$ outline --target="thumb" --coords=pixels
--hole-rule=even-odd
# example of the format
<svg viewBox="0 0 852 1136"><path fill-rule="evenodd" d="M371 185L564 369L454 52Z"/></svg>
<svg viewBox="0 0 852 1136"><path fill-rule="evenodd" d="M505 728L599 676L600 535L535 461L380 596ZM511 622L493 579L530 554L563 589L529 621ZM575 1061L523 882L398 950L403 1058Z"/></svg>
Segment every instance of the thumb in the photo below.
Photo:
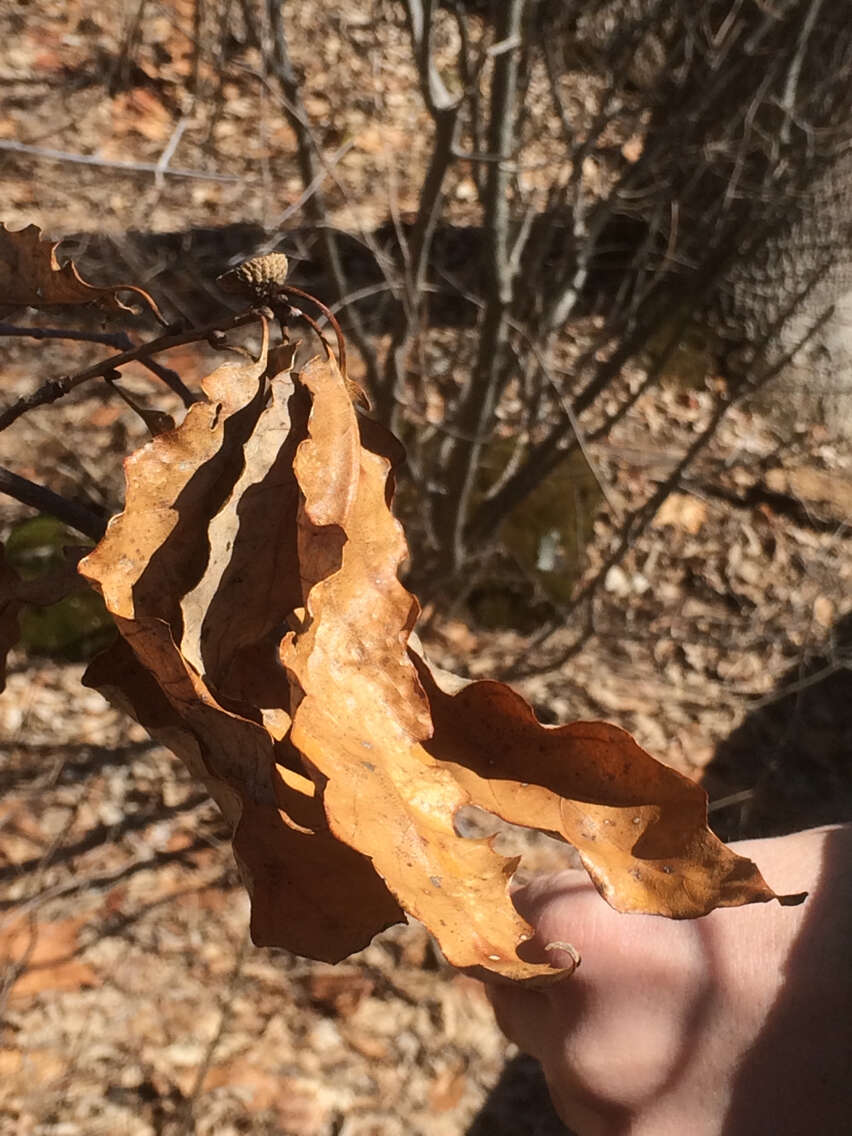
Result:
<svg viewBox="0 0 852 1136"><path fill-rule="evenodd" d="M534 930L534 937L520 948L519 953L526 961L543 962L571 971L579 965L583 942L587 940L599 906L603 903L584 871L569 869L559 873L537 877L513 893L512 900L520 915L531 924Z"/></svg>

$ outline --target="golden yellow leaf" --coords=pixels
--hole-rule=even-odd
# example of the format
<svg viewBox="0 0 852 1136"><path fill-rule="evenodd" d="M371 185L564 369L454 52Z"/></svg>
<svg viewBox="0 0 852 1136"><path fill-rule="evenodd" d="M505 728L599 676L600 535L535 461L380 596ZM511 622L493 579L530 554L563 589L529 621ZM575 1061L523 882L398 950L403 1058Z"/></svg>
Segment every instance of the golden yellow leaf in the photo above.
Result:
<svg viewBox="0 0 852 1136"><path fill-rule="evenodd" d="M407 552L402 530L387 506L388 458L364 446L354 450L355 415L342 379L332 362L315 362L299 376L313 395L308 437L297 451L296 474L305 499L300 524L300 548L308 557L332 523L344 526L347 537L339 570L315 583L307 598L307 628L282 644L282 659L303 693L293 713L292 742L323 778L323 800L333 833L368 857L404 909L423 921L436 937L448 960L459 967L483 967L507 977L522 979L554 974L550 967L521 962L516 949L532 932L511 904L507 887L517 862L498 855L487 841L467 841L456 834L453 817L470 800L459 784L423 747L433 730L428 705L405 646L416 617L418 604L397 580L397 568ZM331 468L337 489L334 500L329 500L327 471Z"/></svg>

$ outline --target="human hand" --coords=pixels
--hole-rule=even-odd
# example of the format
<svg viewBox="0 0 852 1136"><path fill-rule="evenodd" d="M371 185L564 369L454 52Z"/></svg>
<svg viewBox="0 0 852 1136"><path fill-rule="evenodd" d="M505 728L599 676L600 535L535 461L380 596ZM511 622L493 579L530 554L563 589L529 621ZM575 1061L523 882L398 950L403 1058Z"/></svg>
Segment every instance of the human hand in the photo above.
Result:
<svg viewBox="0 0 852 1136"><path fill-rule="evenodd" d="M736 851L755 860L769 881L786 891L808 890L812 897L798 909L771 904L719 910L699 920L675 922L657 917L619 914L605 904L583 873L572 871L534 881L514 897L519 910L535 927L538 946L567 940L579 949L583 964L573 976L547 989L493 985L488 988L501 1027L523 1050L541 1060L556 1109L579 1136L696 1136L818 1133L822 1136L849 1131L852 1036L852 969L849 958L852 828L834 828L735 845ZM571 965L557 950L549 955L554 964Z"/></svg>

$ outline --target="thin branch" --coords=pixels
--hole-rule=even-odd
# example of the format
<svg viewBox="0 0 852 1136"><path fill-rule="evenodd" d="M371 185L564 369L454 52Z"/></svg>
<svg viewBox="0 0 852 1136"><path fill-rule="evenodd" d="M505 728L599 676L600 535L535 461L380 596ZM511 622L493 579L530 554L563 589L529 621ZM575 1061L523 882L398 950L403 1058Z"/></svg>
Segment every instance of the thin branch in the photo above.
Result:
<svg viewBox="0 0 852 1136"><path fill-rule="evenodd" d="M335 234L329 223L326 201L321 185L321 167L328 169L319 146L312 133L310 120L302 99L299 80L290 58L284 22L283 0L266 0L266 9L273 43L272 58L268 61L281 89L280 97L288 119L296 135L298 164L305 189L312 188L312 194L306 198L306 211L319 228L327 261L339 298L345 295L349 290L341 256ZM350 333L364 361L370 385L376 387L380 381L377 355L363 327L357 309L352 308L349 313Z"/></svg>
<svg viewBox="0 0 852 1136"><path fill-rule="evenodd" d="M112 371L130 362L138 360L143 361L152 355L188 343L209 339L214 333L219 334L262 318L258 311L244 312L225 321L218 320L209 324L180 333L163 336L108 358L74 375L49 380L35 391L18 399L0 414L0 431L5 429L25 413L36 407L54 402L89 379L106 376Z"/></svg>
<svg viewBox="0 0 852 1136"><path fill-rule="evenodd" d="M0 336L15 336L43 340L55 339L95 343L124 350L130 350L135 346L129 336L123 332L110 333L98 332L88 332L72 329L36 328L22 327L0 323ZM185 385L177 372L151 359L140 359L139 361L179 396L187 407L196 401L196 396Z"/></svg>
<svg viewBox="0 0 852 1136"><path fill-rule="evenodd" d="M341 327L332 310L316 297L300 288L285 283L278 291L284 296L291 294L307 299L317 307L332 327L335 333L338 349L338 366L342 376L347 377L347 356L345 340ZM298 314L309 322L324 344L325 339L320 328L314 320L299 309Z"/></svg>
<svg viewBox="0 0 852 1136"><path fill-rule="evenodd" d="M720 424L731 408L752 395L767 384L787 366L795 355L820 331L833 313L830 308L791 348L766 371L751 382L744 382L734 398L718 401L708 424L696 438L650 498L625 519L616 546L600 567L593 578L587 582L573 600L561 610L559 621L544 627L528 646L528 657L533 657L533 650L541 647L581 605L591 601L611 568L618 564L626 552L645 531L668 496L679 486L686 470L714 436ZM579 638L566 652L542 666L527 667L513 673L515 679L558 669L574 654L580 641Z"/></svg>
<svg viewBox="0 0 852 1136"><path fill-rule="evenodd" d="M106 529L107 521L93 510L62 497L46 487L33 482L14 473L0 465L0 492L40 512L51 515L70 527L97 542L101 539Z"/></svg>
<svg viewBox="0 0 852 1136"><path fill-rule="evenodd" d="M162 188L164 181L164 175L169 172L169 165L182 136L190 121L184 114L176 125L168 142L162 152L155 169L155 187Z"/></svg>
<svg viewBox="0 0 852 1136"><path fill-rule="evenodd" d="M525 0L508 0L498 13L495 32L502 49L494 58L489 115L488 149L503 159L488 167L485 197L485 229L488 239L486 306L479 339L478 354L473 373L461 398L455 426L464 433L479 437L487 432L492 421L499 390L508 335L507 310L512 300L513 276L509 243L509 161L513 146L520 44ZM446 461L447 473L442 493L433 496L434 521L446 566L458 569L464 561L466 523L482 448L482 444L457 442L450 446Z"/></svg>
<svg viewBox="0 0 852 1136"><path fill-rule="evenodd" d="M749 704L749 710L753 711L783 700L794 694L799 693L811 687L822 683L836 673L846 670L852 671L852 658L846 658L842 657L838 660L834 660L815 672L797 681L778 688Z"/></svg>
<svg viewBox="0 0 852 1136"><path fill-rule="evenodd" d="M797 89L808 40L813 29L822 4L824 0L812 0L808 11L802 24L795 51L790 64L781 101L781 106L785 113L786 119L781 130L781 141L789 142L791 124L794 120L794 114L797 103Z"/></svg>
<svg viewBox="0 0 852 1136"><path fill-rule="evenodd" d="M93 332L71 329L27 327L0 323L0 337L10 337L31 338L37 340L64 340L95 343L116 348L126 349L131 345L128 336L124 333Z"/></svg>
<svg viewBox="0 0 852 1136"><path fill-rule="evenodd" d="M421 85L429 113L435 117L443 111L457 109L460 101L457 97L452 96L443 82L435 65L432 53L433 14L436 6L434 0L404 0L416 62L421 78Z"/></svg>
<svg viewBox="0 0 852 1136"><path fill-rule="evenodd" d="M159 162L134 162L122 160L101 158L95 155L85 155L34 146L7 139L0 139L0 150L15 152L49 160L113 169L125 170L129 172L158 173L174 177L235 183L251 180L241 176L211 173L203 171L178 168L161 169Z"/></svg>
<svg viewBox="0 0 852 1136"><path fill-rule="evenodd" d="M334 168L349 152L355 144L356 138L349 138L332 154L325 161L322 169L304 189L297 199L281 214L272 223L272 231L263 244L257 251L258 255L274 250L285 231L283 227L291 216L295 215L320 189L323 184L331 175Z"/></svg>
<svg viewBox="0 0 852 1136"><path fill-rule="evenodd" d="M188 1136L196 1130L193 1115L196 1104L204 1089L204 1083L213 1061L216 1051L225 1035L231 1018L233 1004L238 991L239 983L248 953L250 942L248 934L244 934L235 955L231 974L221 1000L219 1021L216 1029L209 1041L197 1070L193 1085L185 1100L179 1132L179 1136Z"/></svg>

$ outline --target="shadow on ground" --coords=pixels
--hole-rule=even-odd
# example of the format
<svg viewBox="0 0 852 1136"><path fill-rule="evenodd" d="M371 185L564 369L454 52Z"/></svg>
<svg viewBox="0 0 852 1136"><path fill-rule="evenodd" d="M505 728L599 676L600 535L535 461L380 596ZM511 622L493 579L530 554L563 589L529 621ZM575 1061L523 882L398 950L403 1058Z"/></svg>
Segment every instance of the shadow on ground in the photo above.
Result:
<svg viewBox="0 0 852 1136"><path fill-rule="evenodd" d="M570 1130L560 1121L551 1103L542 1069L539 1063L527 1055L519 1055L507 1063L498 1082L464 1136L571 1136Z"/></svg>
<svg viewBox="0 0 852 1136"><path fill-rule="evenodd" d="M777 686L718 747L703 780L713 800L742 793L742 800L711 815L712 828L725 840L778 835L818 825L852 821L852 614L847 614L833 626L830 649L790 669Z"/></svg>

